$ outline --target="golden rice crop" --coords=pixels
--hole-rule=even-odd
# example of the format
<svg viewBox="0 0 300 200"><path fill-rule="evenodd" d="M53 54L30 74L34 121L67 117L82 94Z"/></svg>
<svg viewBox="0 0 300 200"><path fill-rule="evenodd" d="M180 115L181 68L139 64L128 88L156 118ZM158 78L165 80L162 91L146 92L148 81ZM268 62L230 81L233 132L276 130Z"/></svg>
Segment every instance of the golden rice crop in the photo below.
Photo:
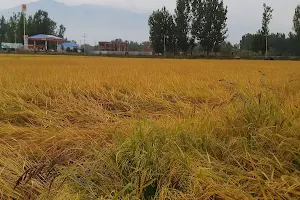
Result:
<svg viewBox="0 0 300 200"><path fill-rule="evenodd" d="M300 199L300 63L290 61L196 60L134 59L89 57L0 55L0 199L163 199Z"/></svg>

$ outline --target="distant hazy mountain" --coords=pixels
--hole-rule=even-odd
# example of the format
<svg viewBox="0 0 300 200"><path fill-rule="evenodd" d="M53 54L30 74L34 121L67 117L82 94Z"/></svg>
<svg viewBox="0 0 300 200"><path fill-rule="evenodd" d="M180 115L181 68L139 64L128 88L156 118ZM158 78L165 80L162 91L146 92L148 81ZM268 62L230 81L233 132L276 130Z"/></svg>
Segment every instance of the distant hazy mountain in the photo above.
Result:
<svg viewBox="0 0 300 200"><path fill-rule="evenodd" d="M137 41L145 41L149 39L148 14L139 14L126 10L97 5L87 5L69 6L63 3L57 2L53 0L40 0L40 1L28 4L27 7L27 14L31 15L40 9L47 11L50 17L54 19L58 24L62 24L67 28L66 35L69 39L83 42L83 36L85 32L87 36L86 41L91 44L93 44L101 40L107 40L109 41L118 38ZM15 12L21 12L21 4L20 6L5 10L0 10L0 15L8 16Z"/></svg>
<svg viewBox="0 0 300 200"><path fill-rule="evenodd" d="M131 40L140 42L149 40L149 33L148 20L150 13L146 14L136 13L128 10L115 8L101 5L96 5L86 4L73 6L69 6L63 3L52 0L40 0L40 1L28 4L27 7L28 11L27 13L31 15L40 9L47 11L52 18L57 22L64 25L67 29L66 36L68 39L83 43L83 36L85 32L87 36L86 41L92 45L101 40L108 41L118 38L122 38L124 40ZM250 21L253 23L245 23L245 19L241 17L241 11L238 10L234 12L229 12L229 18L228 23L229 35L228 40L232 42L238 42L243 34L250 32L255 32L260 26L260 13L258 18ZM8 16L8 11L11 15L14 12L21 12L21 4L20 6L5 10L0 11L0 15Z"/></svg>
<svg viewBox="0 0 300 200"><path fill-rule="evenodd" d="M64 24L67 29L66 36L70 39L83 42L83 36L85 32L87 35L87 42L93 44L101 40L112 40L118 38L137 41L144 41L149 39L149 35L148 18L150 14L140 14L127 10L114 8L106 6L94 5L86 5L70 6L51 0L40 0L40 1L28 4L28 14L33 14L39 9L47 11L51 17L60 24ZM239 0L223 0L227 4L229 9L228 16L228 40L234 43L238 42L245 33L254 33L261 27L262 5L262 0L251 1ZM291 31L294 8L296 7L298 0L278 1L273 0L272 6L274 9L274 17L271 23L270 28L272 32L282 32L287 33ZM19 12L21 9L21 4L20 6L6 10L0 10L0 15L8 16L8 12ZM139 0L142 1L151 1L149 0ZM282 11L286 9L286 13Z"/></svg>

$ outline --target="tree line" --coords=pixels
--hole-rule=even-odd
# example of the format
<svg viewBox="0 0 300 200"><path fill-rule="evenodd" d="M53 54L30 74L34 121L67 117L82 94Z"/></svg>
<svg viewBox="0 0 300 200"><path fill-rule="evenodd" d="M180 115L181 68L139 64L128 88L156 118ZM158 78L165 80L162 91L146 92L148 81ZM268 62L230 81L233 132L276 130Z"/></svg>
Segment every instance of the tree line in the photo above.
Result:
<svg viewBox="0 0 300 200"><path fill-rule="evenodd" d="M116 39L110 41L112 42L122 42L127 43L127 46L129 51L143 51L147 46L151 46L151 43L149 41L139 42L134 41L124 40L120 38ZM94 48L97 49L97 46Z"/></svg>
<svg viewBox="0 0 300 200"><path fill-rule="evenodd" d="M174 15L164 7L153 12L150 16L148 22L150 29L150 39L153 48L156 53L168 53L176 54L181 53L186 54L201 50L208 55L212 52L219 53L223 55L232 55L233 52L237 53L247 52L252 55L266 55L268 50L268 55L285 56L300 56L300 5L296 6L293 22L293 30L287 36L283 33L271 33L269 26L272 19L273 9L265 4L263 4L263 10L261 28L254 34L249 33L244 35L238 44L234 45L226 41L228 29L227 28L227 18L228 8L224 5L223 0L177 0Z"/></svg>
<svg viewBox="0 0 300 200"><path fill-rule="evenodd" d="M268 26L272 18L272 14L273 10L272 8L264 4L264 9L262 23L262 28L257 31L257 32L253 34L249 33L242 36L240 43L240 47L241 51L248 51L256 53L258 55L266 55L266 49L268 49L270 55L279 56L300 56L300 5L296 6L295 13L293 19L293 24L292 31L287 35L283 33L270 33Z"/></svg>
<svg viewBox="0 0 300 200"><path fill-rule="evenodd" d="M38 10L33 16L31 15L27 16L25 20L26 34L30 36L39 34L43 34L56 35L64 39L64 36L66 29L62 24L57 27L57 23L49 17L48 12L42 10ZM24 43L24 13L15 13L7 19L3 16L1 17L0 22L0 42L19 43Z"/></svg>
<svg viewBox="0 0 300 200"><path fill-rule="evenodd" d="M191 53L198 43L208 56L212 52L219 52L222 44L227 36L227 13L228 11L226 6L224 6L223 0L177 0L176 5L175 14L173 15L164 7L161 9L154 11L150 17L148 22L150 29L150 39L153 48L156 53L185 53L183 54Z"/></svg>

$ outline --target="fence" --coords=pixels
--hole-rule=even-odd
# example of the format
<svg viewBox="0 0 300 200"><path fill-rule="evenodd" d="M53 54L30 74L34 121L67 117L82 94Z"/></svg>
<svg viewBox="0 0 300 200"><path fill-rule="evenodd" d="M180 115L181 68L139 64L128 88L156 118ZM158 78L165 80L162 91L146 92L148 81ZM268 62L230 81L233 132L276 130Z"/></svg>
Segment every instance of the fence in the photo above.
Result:
<svg viewBox="0 0 300 200"><path fill-rule="evenodd" d="M140 56L152 56L153 54L152 52L148 52L132 51L127 52L121 51L90 51L86 53L89 53L87 54L94 55L123 55Z"/></svg>

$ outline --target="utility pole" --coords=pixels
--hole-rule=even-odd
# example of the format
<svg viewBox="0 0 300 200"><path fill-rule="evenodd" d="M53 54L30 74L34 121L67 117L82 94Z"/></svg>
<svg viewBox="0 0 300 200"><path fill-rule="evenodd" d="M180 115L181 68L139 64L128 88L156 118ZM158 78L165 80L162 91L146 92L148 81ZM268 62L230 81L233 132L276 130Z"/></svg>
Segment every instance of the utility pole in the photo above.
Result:
<svg viewBox="0 0 300 200"><path fill-rule="evenodd" d="M166 52L166 35L164 35L164 57L166 58L167 57Z"/></svg>
<svg viewBox="0 0 300 200"><path fill-rule="evenodd" d="M26 20L25 15L26 17L26 13L25 11L23 16L24 22L23 21L24 25L24 38L23 36L24 40L23 38L24 42L24 48L26 49L25 34L26 36Z"/></svg>
<svg viewBox="0 0 300 200"><path fill-rule="evenodd" d="M15 38L15 53L17 53L17 50L16 45L17 47L16 42L16 29L14 34Z"/></svg>
<svg viewBox="0 0 300 200"><path fill-rule="evenodd" d="M86 55L86 43L85 38L86 40L86 35L85 32L83 37L84 39L84 55Z"/></svg>
<svg viewBox="0 0 300 200"><path fill-rule="evenodd" d="M24 32L23 36L24 44L24 49L28 48L27 47L26 45L27 45L25 41L26 29L26 17L27 5L26 4L22 4L22 8L23 18Z"/></svg>
<svg viewBox="0 0 300 200"><path fill-rule="evenodd" d="M265 57L267 60L268 56L268 34L266 34L266 52Z"/></svg>

